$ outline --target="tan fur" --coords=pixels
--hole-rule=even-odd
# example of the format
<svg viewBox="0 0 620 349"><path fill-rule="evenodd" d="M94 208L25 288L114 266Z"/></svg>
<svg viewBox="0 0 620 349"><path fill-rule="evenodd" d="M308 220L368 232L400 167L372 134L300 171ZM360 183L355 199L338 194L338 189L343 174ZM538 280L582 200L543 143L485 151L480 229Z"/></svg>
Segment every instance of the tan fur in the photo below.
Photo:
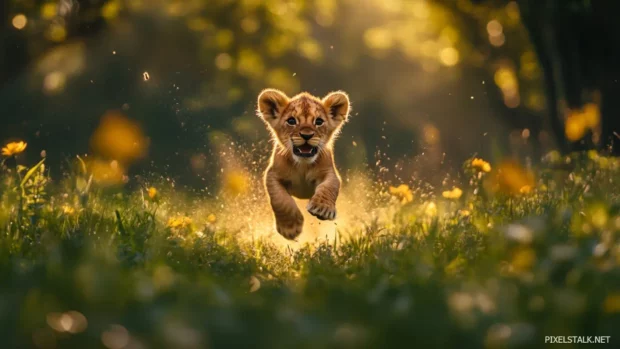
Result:
<svg viewBox="0 0 620 349"><path fill-rule="evenodd" d="M340 187L341 180L333 159L333 143L341 127L348 118L350 107L348 96L342 91L330 93L322 100L307 93L302 93L290 98L280 91L273 89L266 89L258 97L258 114L267 125L272 134L273 150L269 164L265 173L264 182L274 214L277 232L288 239L294 239L301 234L304 219L292 196L302 199L310 199L306 209L313 215L322 220L332 220L336 218L336 202ZM316 148L316 155L309 157L295 155L294 148L302 146L306 143ZM288 125L287 120L292 117L296 119L295 125ZM316 125L318 117L324 121L322 125ZM305 140L302 136L310 139Z"/></svg>

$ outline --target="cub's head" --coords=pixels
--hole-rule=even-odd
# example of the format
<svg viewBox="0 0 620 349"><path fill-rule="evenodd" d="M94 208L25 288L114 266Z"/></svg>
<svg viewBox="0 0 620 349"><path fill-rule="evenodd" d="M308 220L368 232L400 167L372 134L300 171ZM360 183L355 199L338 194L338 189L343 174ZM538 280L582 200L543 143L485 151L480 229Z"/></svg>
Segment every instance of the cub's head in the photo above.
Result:
<svg viewBox="0 0 620 349"><path fill-rule="evenodd" d="M290 98L280 91L273 89L266 89L258 96L258 114L268 126L275 140L293 155L294 159L301 161L312 162L316 159L318 154L325 149L331 149L334 138L348 117L350 109L350 104L347 94L341 91L333 92L321 99L306 93L302 93Z"/></svg>

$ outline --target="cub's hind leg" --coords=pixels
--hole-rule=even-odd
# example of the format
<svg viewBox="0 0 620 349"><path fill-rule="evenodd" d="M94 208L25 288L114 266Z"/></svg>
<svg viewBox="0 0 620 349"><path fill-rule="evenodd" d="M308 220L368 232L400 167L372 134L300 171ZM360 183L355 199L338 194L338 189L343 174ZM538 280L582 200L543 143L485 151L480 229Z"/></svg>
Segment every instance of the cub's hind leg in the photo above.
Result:
<svg viewBox="0 0 620 349"><path fill-rule="evenodd" d="M293 240L302 233L304 219L294 200L274 173L268 171L265 178L265 183L269 198L270 203L273 210L276 223L276 228L279 234L288 239Z"/></svg>

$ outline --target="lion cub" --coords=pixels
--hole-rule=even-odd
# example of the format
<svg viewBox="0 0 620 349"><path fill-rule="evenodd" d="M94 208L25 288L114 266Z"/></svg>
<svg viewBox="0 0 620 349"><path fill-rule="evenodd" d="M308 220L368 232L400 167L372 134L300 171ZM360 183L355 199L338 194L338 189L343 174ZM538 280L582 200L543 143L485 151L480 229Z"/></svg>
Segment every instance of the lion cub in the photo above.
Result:
<svg viewBox="0 0 620 349"><path fill-rule="evenodd" d="M283 92L273 89L266 89L258 96L258 114L266 124L271 132L274 145L272 155L264 177L264 182L274 214L277 232L288 239L294 239L301 234L304 219L292 196L302 199L310 199L306 209L313 215L322 220L333 220L336 216L336 202L341 182L339 174L335 167L332 150L335 138L343 124L347 121L350 109L350 103L347 94L340 91L331 93L321 99L306 93L299 94L292 98L287 97Z"/></svg>

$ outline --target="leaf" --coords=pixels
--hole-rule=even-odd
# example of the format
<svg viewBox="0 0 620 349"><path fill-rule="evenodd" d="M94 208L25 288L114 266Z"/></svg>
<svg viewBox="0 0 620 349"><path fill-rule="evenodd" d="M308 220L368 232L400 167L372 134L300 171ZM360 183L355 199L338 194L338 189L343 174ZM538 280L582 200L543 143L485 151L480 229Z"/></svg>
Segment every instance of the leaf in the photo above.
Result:
<svg viewBox="0 0 620 349"><path fill-rule="evenodd" d="M44 163L45 159L42 159L42 160L28 171L22 180L20 184L20 187L24 188L24 186L26 183Z"/></svg>
<svg viewBox="0 0 620 349"><path fill-rule="evenodd" d="M117 210L115 210L115 214L117 219L117 223L120 235L124 235L123 236L127 235L122 220L120 212Z"/></svg>
<svg viewBox="0 0 620 349"><path fill-rule="evenodd" d="M83 160L79 155L76 155L76 156L80 163L83 174L85 174L87 173L87 169L86 164Z"/></svg>

